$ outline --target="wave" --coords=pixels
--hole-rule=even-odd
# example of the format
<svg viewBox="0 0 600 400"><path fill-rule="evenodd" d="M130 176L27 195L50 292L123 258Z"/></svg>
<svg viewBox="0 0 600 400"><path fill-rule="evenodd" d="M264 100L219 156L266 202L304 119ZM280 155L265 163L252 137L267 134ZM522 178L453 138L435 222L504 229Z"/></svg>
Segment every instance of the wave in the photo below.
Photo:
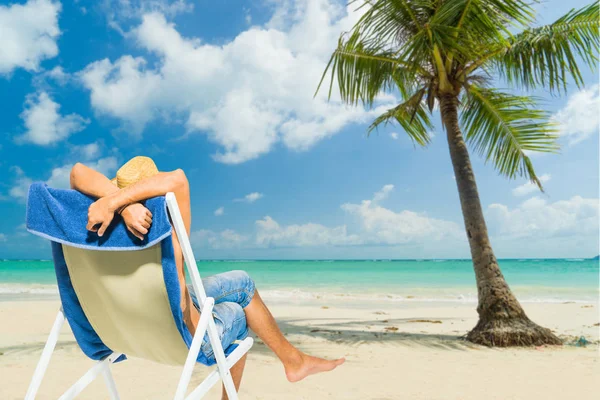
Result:
<svg viewBox="0 0 600 400"><path fill-rule="evenodd" d="M447 293L443 294L435 293L422 293L418 295L404 294L364 293L349 293L319 292L307 291L299 289L291 289L289 290L277 289L261 291L261 296L269 301L289 301L293 302L302 301L317 301L321 302L328 301L330 302L341 301L345 303L352 302L400 303L404 302L409 303L429 302L434 303L454 303L477 304L477 297L476 293ZM519 301L523 303L563 303L567 302L584 303L597 302L598 298L593 296L576 298L572 297L533 295L519 297Z"/></svg>
<svg viewBox="0 0 600 400"><path fill-rule="evenodd" d="M55 285L31 285L9 284L4 285L0 285L0 295L58 295L58 287Z"/></svg>
<svg viewBox="0 0 600 400"><path fill-rule="evenodd" d="M382 303L454 303L477 304L477 294L465 288L430 290L422 288L399 288L397 293L374 292L344 291L340 288L329 290L325 288L319 291L295 288L269 288L261 291L261 296L268 301L302 302ZM598 303L598 294L592 292L583 294L570 290L554 290L546 292L542 290L532 290L528 287L523 287L516 290L517 297L521 303L563 303L567 302L580 303ZM58 289L56 285L26 284L0 284L0 300L4 297L13 298L37 296L43 297L58 296Z"/></svg>

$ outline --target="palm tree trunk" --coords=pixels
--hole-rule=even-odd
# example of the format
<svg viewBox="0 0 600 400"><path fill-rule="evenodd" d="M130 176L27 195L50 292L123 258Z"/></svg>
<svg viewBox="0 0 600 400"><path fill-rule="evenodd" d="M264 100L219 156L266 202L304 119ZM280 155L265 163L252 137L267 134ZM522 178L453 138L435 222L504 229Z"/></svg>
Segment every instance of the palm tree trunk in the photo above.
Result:
<svg viewBox="0 0 600 400"><path fill-rule="evenodd" d="M549 329L538 326L529 319L508 286L499 267L490 242L469 154L458 123L458 98L454 95L440 95L440 103L442 120L446 130L448 143L460 199L467 237L468 237L477 284L479 321L475 328L466 335L468 341L489 346L502 346L556 344L562 343Z"/></svg>

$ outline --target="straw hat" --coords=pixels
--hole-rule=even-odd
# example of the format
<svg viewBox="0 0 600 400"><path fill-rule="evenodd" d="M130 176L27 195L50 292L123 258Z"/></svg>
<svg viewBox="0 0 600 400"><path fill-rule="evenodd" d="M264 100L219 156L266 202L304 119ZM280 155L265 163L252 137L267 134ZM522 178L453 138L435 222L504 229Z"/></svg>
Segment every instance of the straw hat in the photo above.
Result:
<svg viewBox="0 0 600 400"><path fill-rule="evenodd" d="M135 183L140 180L154 176L159 172L154 162L151 158L143 156L136 156L123 165L117 172L115 177L111 181L121 189Z"/></svg>

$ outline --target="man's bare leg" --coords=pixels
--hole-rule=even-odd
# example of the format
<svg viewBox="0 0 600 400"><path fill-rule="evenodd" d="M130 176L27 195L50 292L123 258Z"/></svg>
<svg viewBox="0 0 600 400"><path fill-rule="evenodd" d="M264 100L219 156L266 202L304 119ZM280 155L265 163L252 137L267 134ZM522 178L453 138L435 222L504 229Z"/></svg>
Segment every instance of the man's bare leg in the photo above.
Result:
<svg viewBox="0 0 600 400"><path fill-rule="evenodd" d="M243 374L246 361L247 352L230 370L233 381L235 386L236 392L239 391L241 381ZM222 400L227 400L229 399L227 395L224 386L222 392Z"/></svg>
<svg viewBox="0 0 600 400"><path fill-rule="evenodd" d="M253 330L277 356L283 364L287 379L291 382L296 382L301 380L310 375L322 372L330 371L334 369L345 362L344 358L333 360L327 360L307 355L296 348L285 338L272 315L256 290L254 296L249 304L244 310L246 314L246 318L249 328Z"/></svg>

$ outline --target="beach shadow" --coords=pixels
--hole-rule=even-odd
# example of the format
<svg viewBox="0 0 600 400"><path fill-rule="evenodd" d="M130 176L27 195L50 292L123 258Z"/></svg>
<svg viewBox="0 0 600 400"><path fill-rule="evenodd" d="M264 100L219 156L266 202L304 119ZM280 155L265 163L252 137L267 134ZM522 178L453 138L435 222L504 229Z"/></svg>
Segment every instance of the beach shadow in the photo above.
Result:
<svg viewBox="0 0 600 400"><path fill-rule="evenodd" d="M379 343L389 345L416 347L422 347L441 350L457 350L482 349L483 347L470 343L463 339L464 332L454 334L442 334L422 332L414 332L414 325L422 325L424 331L433 324L449 324L453 319L438 318L429 320L419 320L412 318L396 318L361 320L349 320L345 318L307 318L305 319L278 319L278 324L285 336L303 336L309 338L323 339L329 342L354 347L367 344ZM34 342L12 346L0 347L0 360L5 356L25 355L35 353L41 354L45 344L44 342ZM73 351L79 349L75 340L62 340L57 343L56 350ZM266 345L253 334L255 345L252 350L258 353L273 354ZM385 330L385 328L392 328L397 330Z"/></svg>
<svg viewBox="0 0 600 400"><path fill-rule="evenodd" d="M0 357L4 356L25 355L30 354L37 353L41 354L46 343L44 342L34 342L30 343L26 343L14 346L0 347ZM70 350L79 349L76 340L70 341L58 341L55 348L55 351L60 350Z"/></svg>
<svg viewBox="0 0 600 400"><path fill-rule="evenodd" d="M411 329L403 330L403 326L418 324L426 326L439 323L448 323L448 319L420 320L409 318L391 318L384 320L370 320L350 321L346 319L326 318L312 318L308 319L279 319L277 323L286 336L291 335L323 339L335 343L353 346L358 346L365 344L379 343L393 345L415 347L423 347L442 350L459 350L464 351L472 349L481 349L484 347L465 341L463 336L466 332L462 332L455 335L420 332L415 332ZM257 344L257 351L270 351L259 339L255 339ZM385 331L386 326L398 329ZM369 326L373 329L365 329ZM318 321L323 321L322 325Z"/></svg>

